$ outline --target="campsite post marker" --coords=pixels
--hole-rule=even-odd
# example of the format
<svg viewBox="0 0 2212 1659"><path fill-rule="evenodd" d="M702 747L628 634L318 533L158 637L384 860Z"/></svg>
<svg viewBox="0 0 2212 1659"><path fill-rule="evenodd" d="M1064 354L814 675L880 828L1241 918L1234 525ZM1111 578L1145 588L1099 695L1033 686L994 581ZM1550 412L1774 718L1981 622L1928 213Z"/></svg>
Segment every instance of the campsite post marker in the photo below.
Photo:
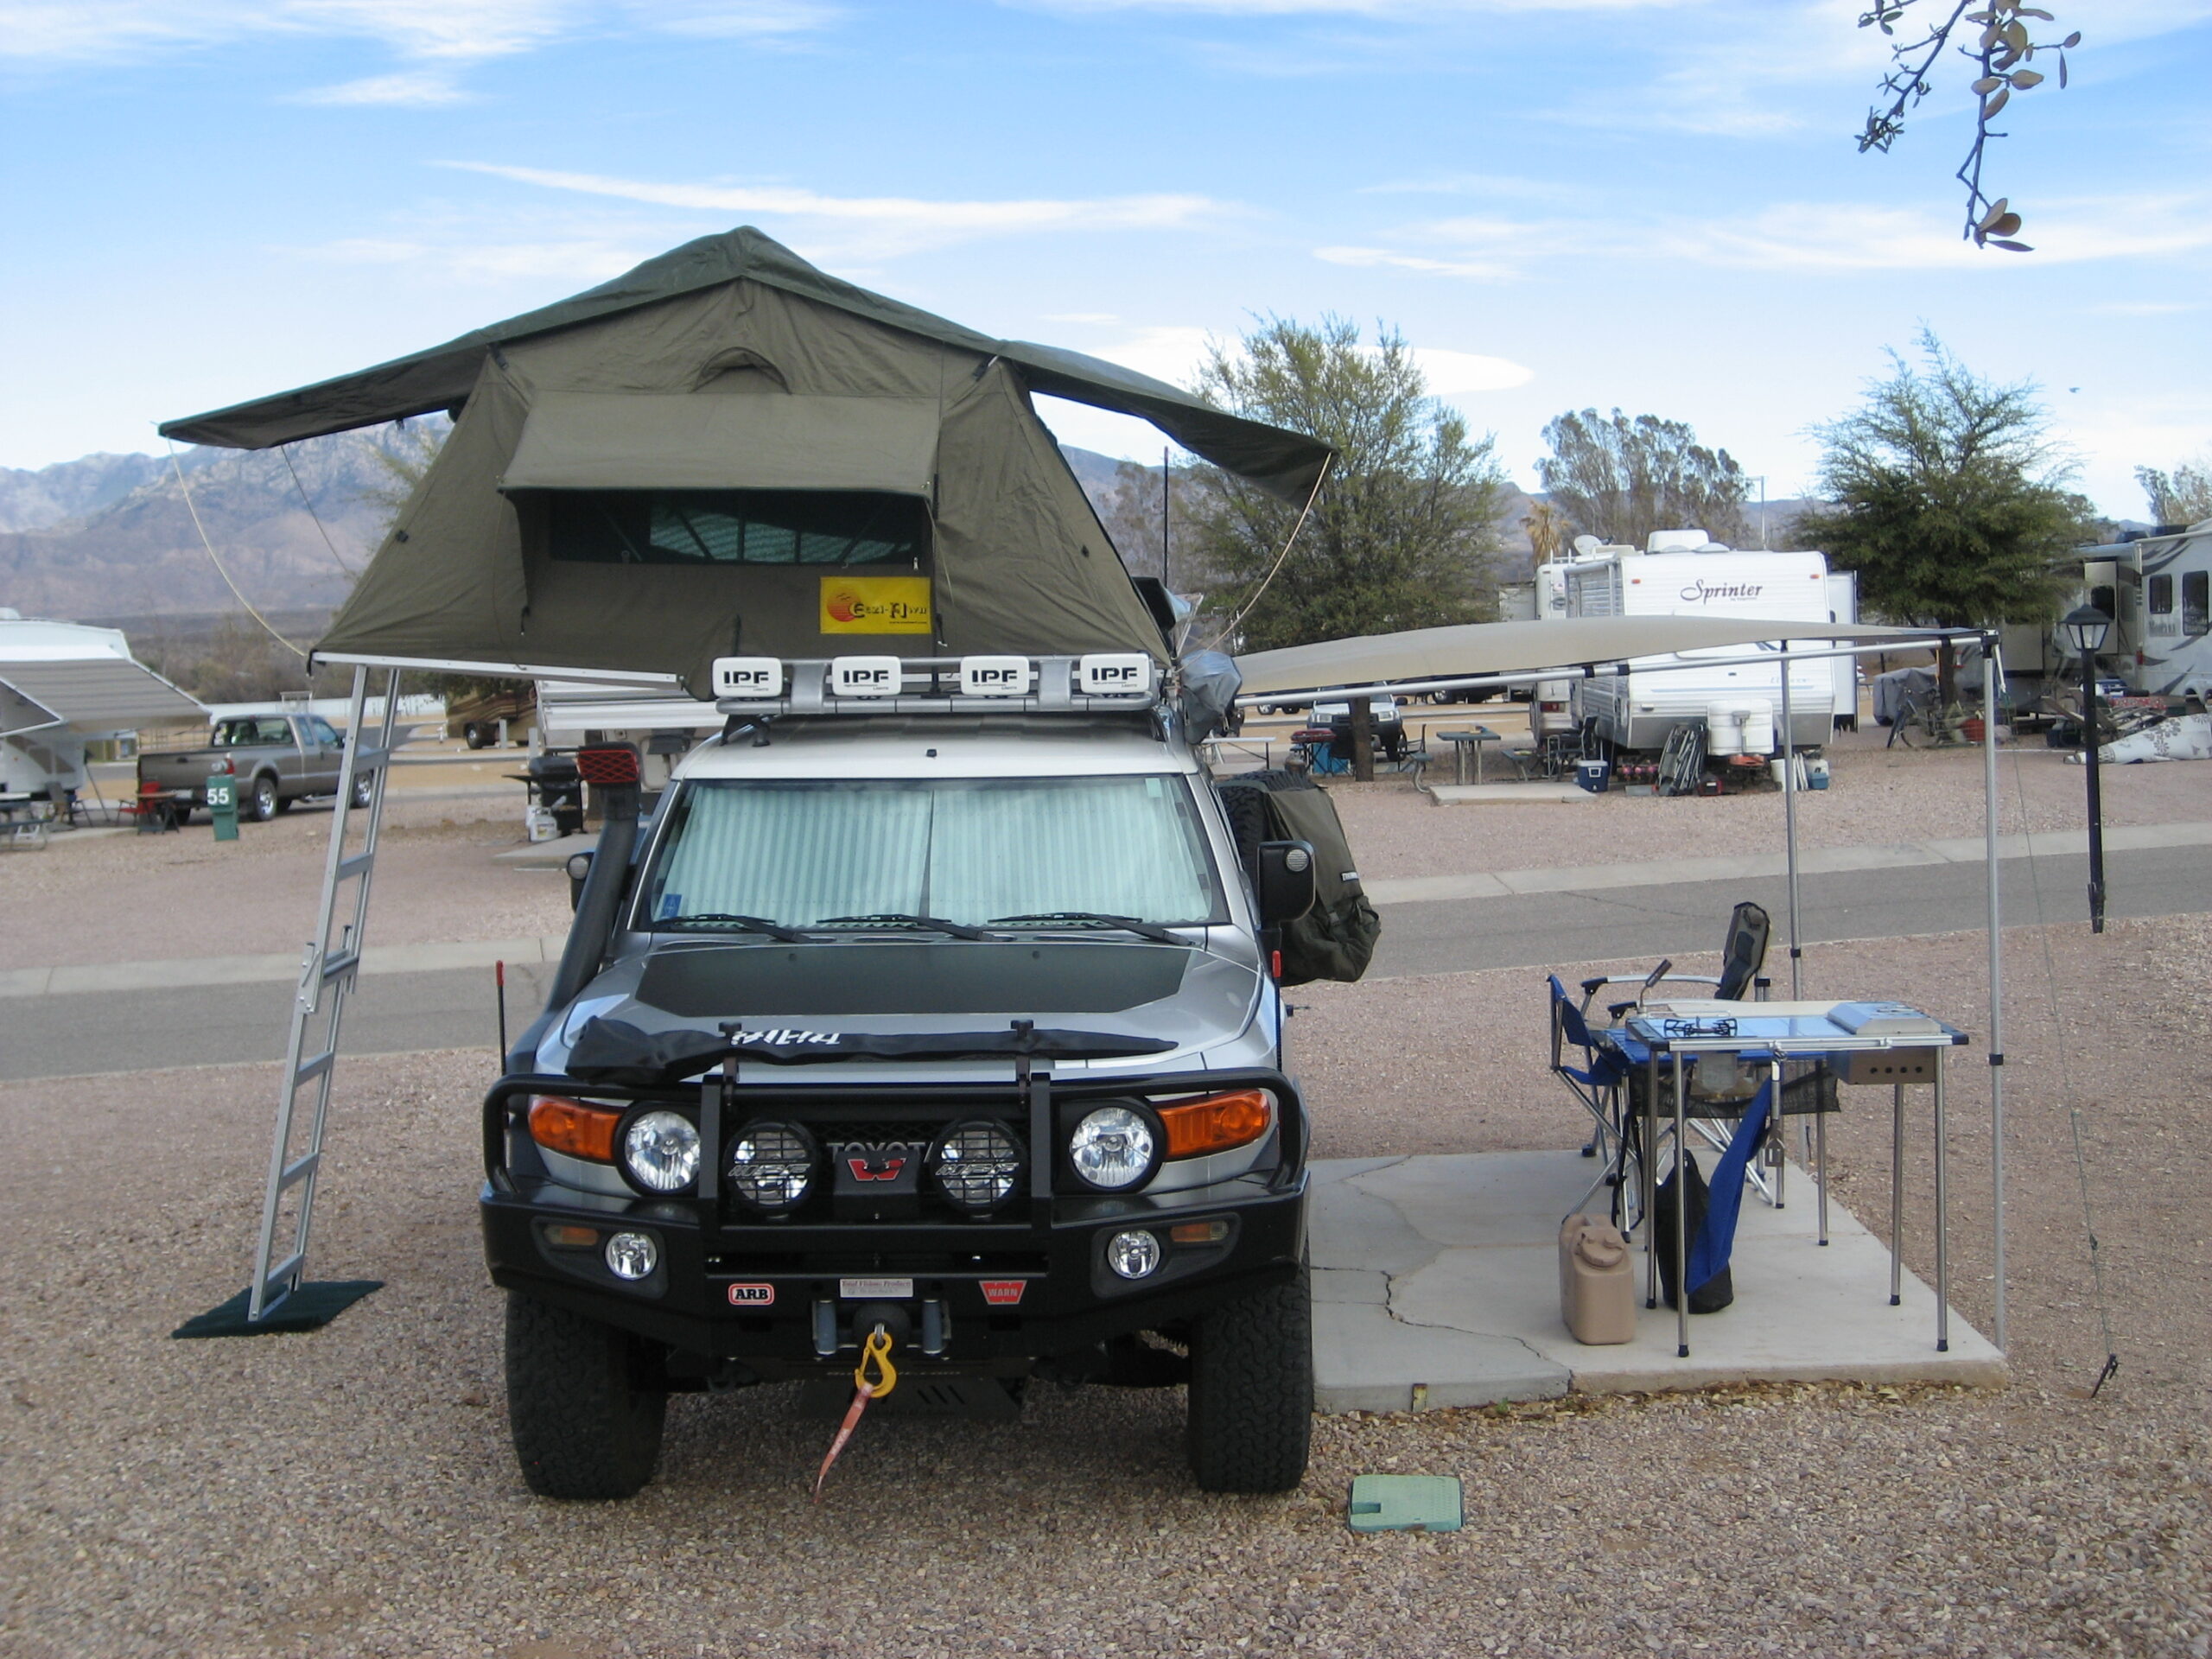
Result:
<svg viewBox="0 0 2212 1659"><path fill-rule="evenodd" d="M2061 629L2081 658L2082 680L2082 738L2086 773L2088 831L2088 896L2092 931L2101 933L2104 931L2105 893L2096 706L2096 657L2107 641L2112 619L2095 607L2084 605L2073 611L2062 621Z"/></svg>

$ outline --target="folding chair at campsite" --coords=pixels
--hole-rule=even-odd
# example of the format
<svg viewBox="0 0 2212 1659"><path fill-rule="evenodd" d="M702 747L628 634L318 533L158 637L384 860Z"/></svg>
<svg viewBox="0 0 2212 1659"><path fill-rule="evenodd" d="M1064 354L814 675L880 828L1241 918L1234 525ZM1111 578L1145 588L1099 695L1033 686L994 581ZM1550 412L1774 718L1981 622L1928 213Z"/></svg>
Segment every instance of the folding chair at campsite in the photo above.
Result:
<svg viewBox="0 0 2212 1659"><path fill-rule="evenodd" d="M1627 1069L1618 1055L1596 1040L1581 1008L1575 1004L1556 974L1548 976L1550 1016L1550 1069L1592 1116L1593 1128L1583 1155L1602 1157L1601 1170L1574 1208L1579 1211L1602 1185L1612 1185L1611 1220L1626 1227L1624 1208L1629 1201L1626 1161L1630 1141L1623 1113ZM1570 1048L1580 1056L1581 1065L1572 1064Z"/></svg>
<svg viewBox="0 0 2212 1659"><path fill-rule="evenodd" d="M1770 915L1760 906L1748 901L1738 904L1732 912L1725 946L1722 972L1717 976L1673 973L1670 961L1659 963L1659 971L1645 975L1598 976L1581 981L1585 1015L1597 994L1609 985L1636 984L1647 992L1658 983L1675 982L1702 984L1714 987L1711 995L1719 1000L1741 1001L1753 988L1765 956L1771 928ZM1639 999L1607 1005L1608 1015L1616 1021L1637 1005Z"/></svg>

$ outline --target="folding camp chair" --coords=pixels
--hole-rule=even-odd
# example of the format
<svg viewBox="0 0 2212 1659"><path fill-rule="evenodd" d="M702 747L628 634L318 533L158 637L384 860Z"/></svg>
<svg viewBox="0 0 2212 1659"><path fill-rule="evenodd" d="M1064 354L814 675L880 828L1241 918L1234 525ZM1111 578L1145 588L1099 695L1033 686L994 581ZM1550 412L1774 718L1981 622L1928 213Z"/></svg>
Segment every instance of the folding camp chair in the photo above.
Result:
<svg viewBox="0 0 2212 1659"><path fill-rule="evenodd" d="M1741 1001L1753 988L1765 956L1771 926L1770 916L1761 906L1748 901L1738 904L1732 911L1725 945L1722 973L1716 976L1672 973L1670 961L1660 963L1658 970L1643 975L1598 976L1581 981L1585 1016L1597 994L1609 985L1637 984L1646 993L1658 983L1680 982L1714 986L1712 995L1719 1000ZM1639 999L1606 1005L1609 1017L1617 1021L1637 1005Z"/></svg>
<svg viewBox="0 0 2212 1659"><path fill-rule="evenodd" d="M1631 1198L1625 1171L1630 1137L1623 1115L1627 1069L1617 1053L1596 1042L1582 1009L1574 1003L1556 974L1547 976L1550 996L1550 1069L1592 1117L1592 1140L1583 1148L1584 1156L1603 1156L1599 1173L1573 1209L1580 1211L1601 1185L1612 1185L1611 1220L1625 1228L1629 1224L1624 1210ZM1580 1053L1580 1065L1571 1063L1569 1049Z"/></svg>

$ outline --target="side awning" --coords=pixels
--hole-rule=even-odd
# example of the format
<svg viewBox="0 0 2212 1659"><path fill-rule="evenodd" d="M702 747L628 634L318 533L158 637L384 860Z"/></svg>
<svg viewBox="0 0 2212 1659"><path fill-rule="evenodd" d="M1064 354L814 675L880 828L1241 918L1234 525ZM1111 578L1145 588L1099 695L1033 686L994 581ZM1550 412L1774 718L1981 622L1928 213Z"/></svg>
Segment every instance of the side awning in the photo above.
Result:
<svg viewBox="0 0 2212 1659"><path fill-rule="evenodd" d="M934 401L833 396L546 393L533 401L515 454L500 480L502 490L701 490L758 489L883 493L930 498L937 465L939 410Z"/></svg>
<svg viewBox="0 0 2212 1659"><path fill-rule="evenodd" d="M157 726L198 724L207 718L205 707L142 664L120 657L0 661L0 679L17 696L53 713L56 722L86 735Z"/></svg>
<svg viewBox="0 0 2212 1659"><path fill-rule="evenodd" d="M4 679L0 679L0 738L62 726L66 723L59 715L24 695Z"/></svg>

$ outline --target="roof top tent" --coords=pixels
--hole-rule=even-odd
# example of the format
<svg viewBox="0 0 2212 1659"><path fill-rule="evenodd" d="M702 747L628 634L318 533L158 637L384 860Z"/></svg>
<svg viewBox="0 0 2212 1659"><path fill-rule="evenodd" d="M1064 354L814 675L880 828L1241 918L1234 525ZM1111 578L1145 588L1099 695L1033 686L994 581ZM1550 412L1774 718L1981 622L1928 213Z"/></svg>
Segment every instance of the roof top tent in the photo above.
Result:
<svg viewBox="0 0 2212 1659"><path fill-rule="evenodd" d="M1319 441L1222 413L1174 387L1090 357L987 336L826 276L754 229L743 228L685 245L587 293L351 376L162 426L165 437L256 448L443 410L455 429L322 641L320 658L377 664L469 663L482 671L585 671L708 697L712 659L734 653L809 659L857 652L929 658L979 652L1166 652L1161 631L1029 399L1039 391L1146 418L1190 450L1296 502L1308 499L1331 453Z"/></svg>
<svg viewBox="0 0 2212 1659"><path fill-rule="evenodd" d="M1333 453L1319 440L1228 415L1172 386L1093 358L986 335L825 275L756 230L743 228L690 243L581 295L359 372L162 426L166 438L254 449L442 410L454 428L315 652L355 667L346 770L334 814L320 922L303 967L271 1152L254 1274L232 1323L255 1331L300 1290L344 1000L359 963L393 723L372 734L362 720L368 668L418 667L587 682L679 706L715 698L715 660L893 657L930 663L996 653L1070 660L1096 652L1168 656L1165 600L1135 585L1030 397L1040 392L1147 419L1185 448L1294 503L1311 502ZM372 779L354 849L349 804L362 775Z"/></svg>
<svg viewBox="0 0 2212 1659"><path fill-rule="evenodd" d="M1737 616L1825 624L1832 620L1826 557L1818 552L1737 551L1709 541L1700 531L1654 533L1644 552L1607 550L1565 569L1567 613L1586 617L1683 615ZM1575 689L1576 719L1595 721L1598 734L1620 749L1659 750L1677 725L1707 722L1720 709L1755 709L1766 732L1778 728L1783 697L1778 668L1763 664L1714 664L1707 673L1675 669L1656 676L1639 671L1648 665L1631 663L1627 677L1591 682ZM1831 737L1837 676L1825 662L1803 662L1794 670L1788 690L1793 741L1799 746L1821 746ZM1762 752L1771 746L1754 739Z"/></svg>
<svg viewBox="0 0 2212 1659"><path fill-rule="evenodd" d="M60 794L82 788L86 784L85 752L88 740L149 727L204 722L207 712L201 704L133 658L123 632L70 623L22 619L11 611L0 611L0 794Z"/></svg>

